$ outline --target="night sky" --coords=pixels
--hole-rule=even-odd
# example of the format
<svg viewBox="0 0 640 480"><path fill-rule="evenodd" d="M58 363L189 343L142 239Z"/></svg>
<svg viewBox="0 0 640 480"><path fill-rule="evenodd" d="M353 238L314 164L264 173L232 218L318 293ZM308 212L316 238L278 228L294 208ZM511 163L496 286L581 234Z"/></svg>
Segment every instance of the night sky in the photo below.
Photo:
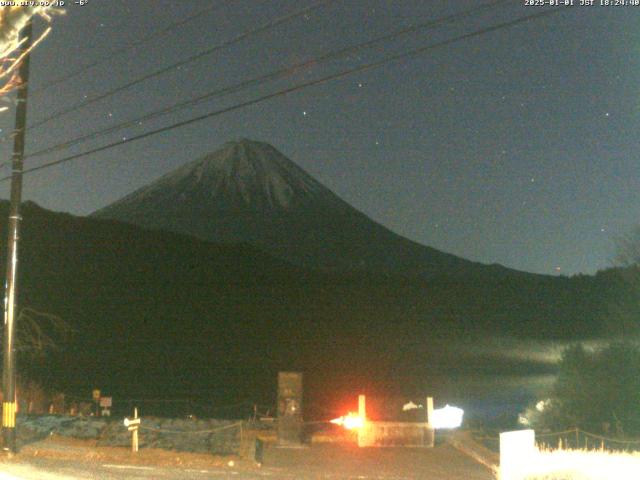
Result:
<svg viewBox="0 0 640 480"><path fill-rule="evenodd" d="M548 274L591 273L611 265L615 238L639 223L640 201L640 7L577 6L543 18L469 38L441 48L272 99L135 142L121 141L147 131L250 100L288 87L544 10L519 1L507 2L466 19L407 35L332 61L300 69L288 77L189 108L48 155L27 159L27 168L119 140L123 145L25 176L25 197L47 208L85 216L180 165L219 148L224 142L242 137L269 142L352 205L394 231L416 241L473 260ZM85 6L68 5L66 16L54 18L53 31L32 56L28 120L32 123L315 3L307 0L89 0ZM311 12L28 131L27 152L33 152L200 95L319 56L333 50L483 4L476 0L331 1ZM145 44L137 41L203 9L202 15ZM57 85L50 83L98 60L102 63ZM3 135L13 128L13 109L0 115ZM5 142L1 154L8 160L10 142ZM8 182L3 182L0 193L8 198ZM6 164L0 173L10 174Z"/></svg>

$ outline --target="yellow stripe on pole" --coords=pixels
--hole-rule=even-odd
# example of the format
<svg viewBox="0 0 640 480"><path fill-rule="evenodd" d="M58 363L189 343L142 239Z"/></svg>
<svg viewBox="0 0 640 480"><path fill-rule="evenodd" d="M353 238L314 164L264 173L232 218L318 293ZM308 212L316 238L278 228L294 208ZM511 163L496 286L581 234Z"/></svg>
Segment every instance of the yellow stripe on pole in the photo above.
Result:
<svg viewBox="0 0 640 480"><path fill-rule="evenodd" d="M2 407L2 428L15 428L16 410L16 402L3 402Z"/></svg>

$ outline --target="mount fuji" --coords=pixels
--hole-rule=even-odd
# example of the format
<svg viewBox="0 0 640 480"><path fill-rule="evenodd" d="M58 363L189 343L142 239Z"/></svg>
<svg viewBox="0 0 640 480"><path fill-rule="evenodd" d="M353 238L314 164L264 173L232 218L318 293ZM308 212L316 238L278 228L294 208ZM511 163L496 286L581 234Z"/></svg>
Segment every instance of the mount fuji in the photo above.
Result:
<svg viewBox="0 0 640 480"><path fill-rule="evenodd" d="M218 243L244 243L252 245L276 257L301 266L321 270L346 272L369 271L427 276L500 274L517 273L499 265L485 265L469 261L414 242L390 231L348 204L269 144L245 139L225 143L221 149L183 166L93 214L94 217L122 221L151 229L160 229L193 236Z"/></svg>

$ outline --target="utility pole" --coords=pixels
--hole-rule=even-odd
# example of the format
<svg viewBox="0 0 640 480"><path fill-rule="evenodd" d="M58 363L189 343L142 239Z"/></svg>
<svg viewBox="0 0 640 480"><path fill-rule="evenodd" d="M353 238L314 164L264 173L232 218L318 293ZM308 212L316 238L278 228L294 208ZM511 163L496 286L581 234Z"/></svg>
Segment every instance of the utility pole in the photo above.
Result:
<svg viewBox="0 0 640 480"><path fill-rule="evenodd" d="M17 100L13 152L9 219L8 224L7 265L4 312L3 365L3 383L2 390L3 394L2 415L3 448L12 452L17 452L16 437L16 381L14 344L15 338L15 327L17 307L17 283L18 245L21 219L20 215L25 137L30 54L27 53L19 67L19 73L20 84L17 91ZM28 52L32 43L32 24L30 20L20 34L21 44L18 55Z"/></svg>

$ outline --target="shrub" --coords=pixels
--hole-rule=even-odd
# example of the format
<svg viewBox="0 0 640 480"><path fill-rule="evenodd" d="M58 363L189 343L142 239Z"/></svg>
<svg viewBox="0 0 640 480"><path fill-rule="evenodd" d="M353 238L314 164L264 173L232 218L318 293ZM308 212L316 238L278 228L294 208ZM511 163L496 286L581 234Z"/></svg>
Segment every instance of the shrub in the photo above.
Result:
<svg viewBox="0 0 640 480"><path fill-rule="evenodd" d="M572 346L564 351L559 367L559 371L550 400L545 402L543 410L532 408L524 415L535 428L555 428L560 429L577 427L582 429L620 435L631 434L636 435L640 434L640 348L629 343L617 342L596 350L587 350L581 345Z"/></svg>

